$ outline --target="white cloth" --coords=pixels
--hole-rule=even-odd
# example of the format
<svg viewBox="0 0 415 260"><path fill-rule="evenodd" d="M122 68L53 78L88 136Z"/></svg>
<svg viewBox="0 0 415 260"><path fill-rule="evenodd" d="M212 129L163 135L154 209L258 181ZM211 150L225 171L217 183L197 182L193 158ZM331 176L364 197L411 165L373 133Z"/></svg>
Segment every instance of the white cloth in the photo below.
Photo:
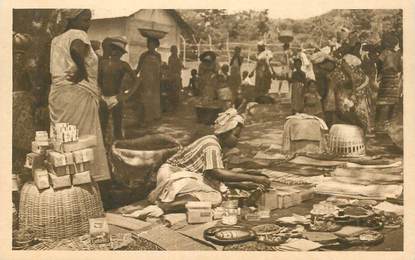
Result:
<svg viewBox="0 0 415 260"><path fill-rule="evenodd" d="M89 46L89 50L85 57L85 67L88 74L88 81L83 80L76 85L82 87L83 87L90 91L93 91L95 95L99 96L100 92L97 84L98 68L98 58L92 48L90 41L86 32L79 30L71 29L53 39L51 45L51 52L55 55L51 55L50 66L50 70L52 77L52 85L59 87L62 86L73 85L73 83L69 81L69 78L74 75L77 69L77 66L71 57L70 50L71 43L75 40L80 40Z"/></svg>
<svg viewBox="0 0 415 260"><path fill-rule="evenodd" d="M313 66L312 64L305 53L304 52L300 52L299 55L300 60L301 58L302 64L301 70L305 72L307 80L308 79L316 80L315 79L315 75L313 70Z"/></svg>
<svg viewBox="0 0 415 260"><path fill-rule="evenodd" d="M319 121L320 127L323 130L328 130L327 124L326 124L324 120L316 116L306 114L302 113L295 113L297 114L286 117L287 121L289 119L315 119Z"/></svg>

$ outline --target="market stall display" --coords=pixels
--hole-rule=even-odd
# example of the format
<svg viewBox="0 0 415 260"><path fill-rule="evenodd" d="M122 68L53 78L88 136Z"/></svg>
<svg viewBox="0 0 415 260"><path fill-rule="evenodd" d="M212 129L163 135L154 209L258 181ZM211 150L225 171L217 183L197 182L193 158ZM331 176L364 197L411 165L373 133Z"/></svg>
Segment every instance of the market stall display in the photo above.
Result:
<svg viewBox="0 0 415 260"><path fill-rule="evenodd" d="M352 125L340 124L336 124L331 127L329 133L328 148L330 152L338 156L349 157L355 157L364 156L366 151L365 146L365 142L363 130L357 126Z"/></svg>

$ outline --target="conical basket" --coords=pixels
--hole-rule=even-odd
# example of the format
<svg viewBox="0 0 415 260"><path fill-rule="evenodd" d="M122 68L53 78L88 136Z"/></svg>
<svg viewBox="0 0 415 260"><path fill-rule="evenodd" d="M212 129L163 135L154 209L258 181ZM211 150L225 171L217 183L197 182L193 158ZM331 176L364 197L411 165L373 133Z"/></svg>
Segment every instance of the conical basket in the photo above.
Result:
<svg viewBox="0 0 415 260"><path fill-rule="evenodd" d="M364 132L360 127L352 125L342 124L336 124L331 127L329 134L329 140L328 144L330 152L338 156L345 157L359 157L365 155L365 147Z"/></svg>

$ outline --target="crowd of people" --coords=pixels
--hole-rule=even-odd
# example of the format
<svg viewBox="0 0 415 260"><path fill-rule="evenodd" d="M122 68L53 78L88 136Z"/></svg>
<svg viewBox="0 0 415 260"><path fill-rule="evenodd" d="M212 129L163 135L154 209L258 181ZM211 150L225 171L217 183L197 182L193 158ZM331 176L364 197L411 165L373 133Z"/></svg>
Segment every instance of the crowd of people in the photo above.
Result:
<svg viewBox="0 0 415 260"><path fill-rule="evenodd" d="M269 186L269 180L263 177L238 174L224 170L221 156L222 148L236 146L244 119L235 110L252 101L260 102L268 95L273 80L288 81L290 87L292 114L303 113L320 117L329 125L339 122L360 126L368 135L374 132L376 123L380 126L392 116L402 98L402 52L399 48L399 39L392 34L386 34L380 44L368 44L356 33L343 28L335 44L307 55L300 49L291 49L289 44L284 44L284 63L281 72L276 72L273 65L273 54L262 40L257 45L256 63L251 71L241 69L244 62L240 47L236 47L230 63L220 65L214 52L208 51L201 54L198 70L192 69L188 88L193 96L199 96L208 102L218 100L224 101L226 111L215 121L215 134L197 140L171 158L161 167L157 176L157 187L150 195L150 201L155 202L162 211L174 211L190 200L206 200L216 204L220 203L219 188L221 182L238 182L249 181ZM127 39L120 37L108 37L101 43L89 40L87 33L91 19L91 11L86 9L69 9L62 12L66 30L53 39L51 45L50 64L51 84L48 101L51 124L66 122L78 127L80 135L95 135L98 141L95 151L95 169L91 172L95 181L104 182L110 179L110 171L104 141L109 115L113 117L114 139L123 139L122 128L123 102L136 97L137 110L142 112L139 121L148 124L160 118L163 109L176 109L179 104L180 93L183 88L181 74L184 67L178 55L177 46L172 46L168 63L164 63L156 49L161 45L158 39L147 38L147 51L141 54L136 70L120 59L126 52ZM28 95L29 84L24 76L25 70L21 69L24 57L24 45L14 48L13 115L13 149L24 154L29 149L34 133ZM123 79L126 74L131 80L127 88L123 88ZM212 177L214 184L207 185L201 176ZM102 45L102 57L96 52ZM167 95L169 103L165 104L163 94ZM282 85L278 84L279 93Z"/></svg>

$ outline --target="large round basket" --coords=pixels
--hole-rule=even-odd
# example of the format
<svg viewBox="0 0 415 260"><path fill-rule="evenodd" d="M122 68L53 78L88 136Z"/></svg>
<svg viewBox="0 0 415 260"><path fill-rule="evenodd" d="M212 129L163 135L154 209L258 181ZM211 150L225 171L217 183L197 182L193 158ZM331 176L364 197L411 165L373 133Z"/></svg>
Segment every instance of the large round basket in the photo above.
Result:
<svg viewBox="0 0 415 260"><path fill-rule="evenodd" d="M143 198L147 195L148 189L151 181L152 174L156 173L158 169L166 160L177 152L180 148L180 144L173 138L169 136L160 134L154 134L134 139L116 141L113 145L111 151L111 160L113 167L114 180L125 187L136 190L137 192L137 196Z"/></svg>
<svg viewBox="0 0 415 260"><path fill-rule="evenodd" d="M98 186L94 184L78 186L74 186L70 188L55 190L51 188L41 191L40 192L33 183L29 182L22 187L19 209L19 228L33 230L36 238L58 240L86 234L89 230L89 218L93 218L102 217L104 213Z"/></svg>
<svg viewBox="0 0 415 260"><path fill-rule="evenodd" d="M344 157L357 157L365 155L365 143L363 130L358 126L342 124L336 124L331 127L329 134L329 140L328 144L329 148L329 151L336 155Z"/></svg>
<svg viewBox="0 0 415 260"><path fill-rule="evenodd" d="M278 37L278 40L283 43L289 43L294 39L293 32L290 30L285 30L281 32Z"/></svg>

